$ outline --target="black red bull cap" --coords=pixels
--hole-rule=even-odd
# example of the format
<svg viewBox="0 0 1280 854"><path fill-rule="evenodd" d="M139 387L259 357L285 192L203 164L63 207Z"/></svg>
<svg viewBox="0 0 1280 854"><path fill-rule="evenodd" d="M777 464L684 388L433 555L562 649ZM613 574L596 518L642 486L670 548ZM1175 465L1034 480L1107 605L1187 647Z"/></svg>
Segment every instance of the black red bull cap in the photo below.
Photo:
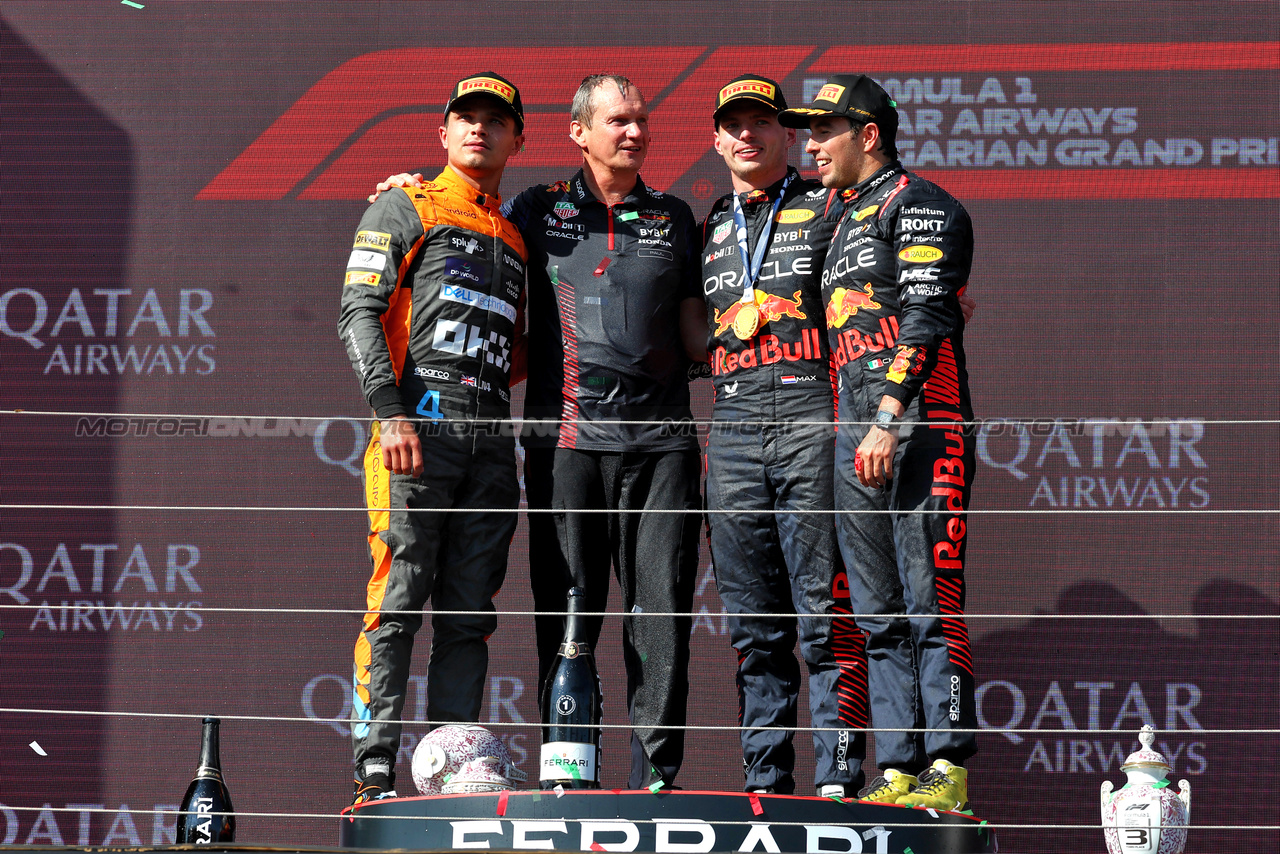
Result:
<svg viewBox="0 0 1280 854"><path fill-rule="evenodd" d="M713 118L717 126L723 110L735 103L747 100L763 103L775 112L780 112L787 109L786 101L777 82L761 75L747 74L735 78L719 90L716 101L716 106Z"/></svg>
<svg viewBox="0 0 1280 854"><path fill-rule="evenodd" d="M809 106L785 110L779 113L779 122L785 126L796 128L809 128L811 119L823 116L840 116L860 125L875 123L884 139L895 140L898 124L896 104L876 81L864 74L834 74L826 81Z"/></svg>
<svg viewBox="0 0 1280 854"><path fill-rule="evenodd" d="M460 99L474 95L486 95L499 102L515 119L518 133L523 133L524 115L520 94L516 86L504 78L493 72L486 71L471 75L460 80L453 89L445 109L446 115Z"/></svg>

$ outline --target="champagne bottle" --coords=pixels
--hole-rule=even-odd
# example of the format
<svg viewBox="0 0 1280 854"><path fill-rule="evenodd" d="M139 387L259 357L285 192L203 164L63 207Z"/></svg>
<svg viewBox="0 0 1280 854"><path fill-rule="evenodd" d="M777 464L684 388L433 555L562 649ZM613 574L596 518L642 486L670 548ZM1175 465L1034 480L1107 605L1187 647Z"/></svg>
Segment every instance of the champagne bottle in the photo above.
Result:
<svg viewBox="0 0 1280 854"><path fill-rule="evenodd" d="M575 587L568 592L566 628L562 644L544 685L542 714L545 725L545 740L541 747L540 768L540 787L545 790L561 786L567 789L599 789L602 698L597 668L591 648L586 639L585 590Z"/></svg>
<svg viewBox="0 0 1280 854"><path fill-rule="evenodd" d="M209 845L234 841L235 831L234 809L222 775L219 754L219 718L207 717L203 721L203 729L199 765L195 777L188 787L181 803L177 824L176 843L181 844Z"/></svg>

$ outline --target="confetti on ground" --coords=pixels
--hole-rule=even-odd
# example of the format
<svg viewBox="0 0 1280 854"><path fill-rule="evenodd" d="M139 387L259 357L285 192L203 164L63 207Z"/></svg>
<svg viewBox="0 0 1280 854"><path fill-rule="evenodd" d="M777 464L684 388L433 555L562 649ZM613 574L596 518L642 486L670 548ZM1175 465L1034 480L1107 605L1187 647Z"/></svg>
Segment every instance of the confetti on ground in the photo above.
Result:
<svg viewBox="0 0 1280 854"><path fill-rule="evenodd" d="M0 639L3 639L4 635L5 634L3 630L0 630Z"/></svg>
<svg viewBox="0 0 1280 854"><path fill-rule="evenodd" d="M499 796L497 806L496 814L500 817L505 816L509 795L509 790L503 790Z"/></svg>
<svg viewBox="0 0 1280 854"><path fill-rule="evenodd" d="M143 4L136 3L131 0L122 0L122 4L130 6L134 8L141 9L145 8Z"/></svg>
<svg viewBox="0 0 1280 854"><path fill-rule="evenodd" d="M554 789L557 798L561 798L565 795L565 790L562 785L557 785Z"/></svg>
<svg viewBox="0 0 1280 854"><path fill-rule="evenodd" d="M648 788L651 793L656 794L659 790L663 788L664 784L662 780L658 780L651 784Z"/></svg>
<svg viewBox="0 0 1280 854"><path fill-rule="evenodd" d="M590 850L598 852L603 852L607 850L599 842L593 841L590 847Z"/></svg>
<svg viewBox="0 0 1280 854"><path fill-rule="evenodd" d="M749 794L749 801L753 814L758 816L763 814L763 807L757 794L753 792Z"/></svg>
<svg viewBox="0 0 1280 854"><path fill-rule="evenodd" d="M40 756L47 756L46 751L41 747L37 741L32 741L29 746Z"/></svg>
<svg viewBox="0 0 1280 854"><path fill-rule="evenodd" d="M934 818L938 818L938 813L932 808L927 808L927 812Z"/></svg>
<svg viewBox="0 0 1280 854"><path fill-rule="evenodd" d="M903 854L914 854L914 853L910 847L906 847L904 850Z"/></svg>

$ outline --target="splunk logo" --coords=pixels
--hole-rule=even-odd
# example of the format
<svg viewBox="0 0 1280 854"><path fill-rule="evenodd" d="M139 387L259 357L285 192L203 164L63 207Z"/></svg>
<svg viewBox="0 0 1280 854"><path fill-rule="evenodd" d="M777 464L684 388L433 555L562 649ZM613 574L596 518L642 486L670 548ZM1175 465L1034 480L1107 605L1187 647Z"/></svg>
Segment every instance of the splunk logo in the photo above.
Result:
<svg viewBox="0 0 1280 854"><path fill-rule="evenodd" d="M33 350L47 352L43 375L100 375L212 374L216 368L214 344L201 341L217 335L207 316L214 304L213 293L206 289L181 289L175 294L159 295L155 289L148 289L134 305L132 289L96 288L86 292L74 287L66 296L52 297L34 288L20 287L0 293L0 334L27 343Z"/></svg>

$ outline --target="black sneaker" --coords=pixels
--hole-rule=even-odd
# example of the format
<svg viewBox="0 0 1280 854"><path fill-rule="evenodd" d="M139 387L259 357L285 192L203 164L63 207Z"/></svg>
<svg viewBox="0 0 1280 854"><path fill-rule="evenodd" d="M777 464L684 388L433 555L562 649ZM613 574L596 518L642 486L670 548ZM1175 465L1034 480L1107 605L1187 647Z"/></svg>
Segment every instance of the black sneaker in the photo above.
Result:
<svg viewBox="0 0 1280 854"><path fill-rule="evenodd" d="M354 784L354 797L352 805L358 805L371 801L398 797L394 787L394 774L372 773L362 779L358 772Z"/></svg>

